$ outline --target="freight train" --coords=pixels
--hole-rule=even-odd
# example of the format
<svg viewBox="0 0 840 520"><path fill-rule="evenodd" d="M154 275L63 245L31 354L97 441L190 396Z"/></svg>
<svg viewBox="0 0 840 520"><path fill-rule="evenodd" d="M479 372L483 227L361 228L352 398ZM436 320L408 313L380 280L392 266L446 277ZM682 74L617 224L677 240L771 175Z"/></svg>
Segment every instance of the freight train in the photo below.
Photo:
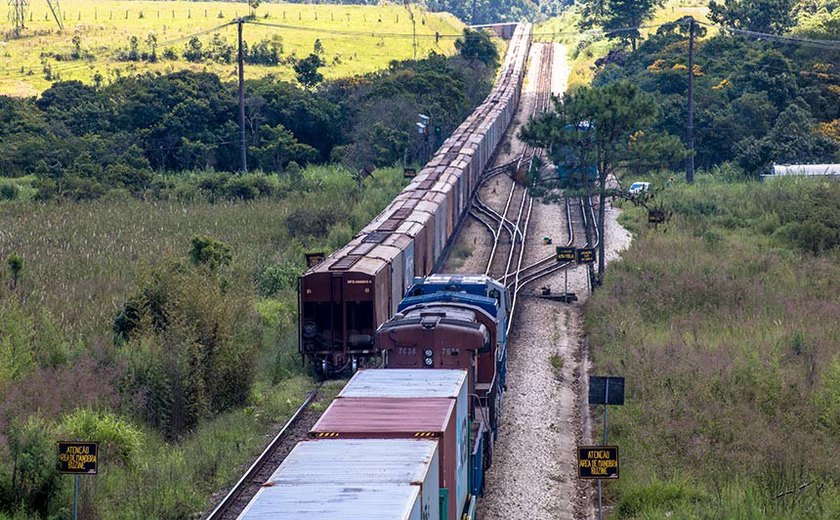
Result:
<svg viewBox="0 0 840 520"><path fill-rule="evenodd" d="M416 280L398 306L398 312L376 331L374 345L382 354L387 369L358 370L310 431L310 440L299 443L240 515L240 520L252 520L272 518L303 519L473 520L483 487L485 471L490 466L502 411L506 365L506 326L509 315L510 294L502 284L484 275L434 275Z"/></svg>
<svg viewBox="0 0 840 520"><path fill-rule="evenodd" d="M474 519L483 480L483 423L472 407L467 370L369 369L358 371L309 432L309 439L298 443L240 515L239 520L281 519L286 520L336 520L340 519L391 520L453 520Z"/></svg>
<svg viewBox="0 0 840 520"><path fill-rule="evenodd" d="M380 359L380 353L374 342L376 330L396 313L400 302L416 277L422 277L432 273L445 255L447 247L467 211L480 177L512 119L518 105L531 38L531 24L519 24L509 44L499 76L489 95L443 144L431 160L396 198L348 244L305 273L299 281L299 346L301 355L325 376Z"/></svg>
<svg viewBox="0 0 840 520"><path fill-rule="evenodd" d="M511 296L505 286L484 275L433 275L467 209L479 177L512 118L518 102L530 40L530 25L517 26L498 81L487 99L447 141L429 164L390 205L346 246L309 271L300 279L301 353L326 375L351 366L356 373L310 431L308 440L299 443L241 513L240 520L266 519L474 520L485 473L491 462L503 410L506 370L506 334ZM374 357L386 368L355 371L357 364Z"/></svg>

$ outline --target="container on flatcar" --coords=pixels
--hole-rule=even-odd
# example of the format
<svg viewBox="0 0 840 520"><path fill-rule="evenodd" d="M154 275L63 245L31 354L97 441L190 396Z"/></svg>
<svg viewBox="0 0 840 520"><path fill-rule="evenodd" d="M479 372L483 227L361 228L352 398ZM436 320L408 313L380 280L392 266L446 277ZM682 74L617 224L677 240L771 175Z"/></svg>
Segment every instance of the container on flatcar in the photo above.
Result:
<svg viewBox="0 0 840 520"><path fill-rule="evenodd" d="M341 398L447 398L456 400L457 420L458 427L466 423L465 418L469 409L468 393L470 393L467 370L450 369L426 370L422 369L371 369L357 371L336 397ZM460 429L457 434L461 434Z"/></svg>
<svg viewBox="0 0 840 520"><path fill-rule="evenodd" d="M423 512L421 492L419 486L403 485L384 485L380 484L360 485L310 484L306 485L262 487L238 518L238 520L264 520L271 519L294 520L333 519L397 520L427 520L428 516Z"/></svg>
<svg viewBox="0 0 840 520"><path fill-rule="evenodd" d="M417 369L371 369L358 371L344 387L337 398L448 398L456 401L457 429L456 434L459 439L464 435L460 428L469 427L469 435L470 452L475 451L475 445L483 440L478 438L478 432L482 430L481 425L475 422L476 409L470 401L470 396L475 394L475 389L471 387L475 377L469 377L467 370L453 369L439 369L431 370L421 368ZM466 500L467 496L458 496L458 502ZM480 480L473 476L470 480ZM460 490L462 494L467 490Z"/></svg>
<svg viewBox="0 0 840 520"><path fill-rule="evenodd" d="M433 440L395 439L332 439L328 440L311 440L298 443L271 476L266 485L272 487L289 487L314 484L325 485L411 485L420 487L421 506L430 519L440 519L440 485L438 443ZM367 517L361 510L357 518Z"/></svg>
<svg viewBox="0 0 840 520"><path fill-rule="evenodd" d="M309 433L311 438L372 439L436 439L439 443L442 506L441 518L458 519L464 507L469 483L468 468L469 444L467 424L459 425L456 400L445 398L347 398L335 399Z"/></svg>

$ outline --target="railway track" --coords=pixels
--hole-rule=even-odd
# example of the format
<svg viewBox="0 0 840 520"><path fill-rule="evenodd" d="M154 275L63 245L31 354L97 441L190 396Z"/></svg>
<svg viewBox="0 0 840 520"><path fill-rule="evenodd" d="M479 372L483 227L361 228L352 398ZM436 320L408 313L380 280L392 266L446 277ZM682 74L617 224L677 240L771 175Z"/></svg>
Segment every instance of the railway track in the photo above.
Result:
<svg viewBox="0 0 840 520"><path fill-rule="evenodd" d="M485 274L495 277L510 288L512 294L511 317L516 309L516 296L525 278L520 279L527 270L534 269L535 265L523 267L523 263L528 226L533 207L533 200L525 186L523 177L539 155L540 151L527 145L515 160L489 169L483 174L482 185L486 185L492 179L501 175L511 176L512 180L503 208L498 211L485 202L480 195L480 185L475 195L470 213L493 237L493 243L485 268ZM542 48L535 101L531 114L533 116L548 109L551 95L551 75L554 47L549 44Z"/></svg>
<svg viewBox="0 0 840 520"><path fill-rule="evenodd" d="M296 444L307 437L309 431L314 425L320 414L311 408L312 404L323 398L320 384L314 391L310 392L305 400L274 437L268 445L243 475L212 511L203 520L236 520L254 496L282 462Z"/></svg>

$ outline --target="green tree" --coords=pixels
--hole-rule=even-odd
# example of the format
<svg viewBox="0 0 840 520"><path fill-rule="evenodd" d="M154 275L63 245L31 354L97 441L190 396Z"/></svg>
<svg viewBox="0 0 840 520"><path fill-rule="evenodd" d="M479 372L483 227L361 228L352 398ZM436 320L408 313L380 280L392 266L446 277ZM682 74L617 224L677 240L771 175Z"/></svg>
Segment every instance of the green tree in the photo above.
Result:
<svg viewBox="0 0 840 520"><path fill-rule="evenodd" d="M147 36L145 42L149 49L149 53L148 57L149 61L153 62L157 61L157 55L158 37L154 31L150 31Z"/></svg>
<svg viewBox="0 0 840 520"><path fill-rule="evenodd" d="M621 167L632 157L634 161L655 164L682 157L682 146L674 136L649 131L660 117L659 108L651 96L641 91L637 85L626 82L616 82L603 87L583 87L554 100L554 112L548 112L531 119L521 133L521 138L532 145L552 150L552 159L559 163L565 150L573 149L579 162L578 167L585 169L594 166L597 170L597 186L599 198L598 232L600 237L598 254L599 276L604 276L604 222L608 179L619 176Z"/></svg>
<svg viewBox="0 0 840 520"><path fill-rule="evenodd" d="M716 23L731 27L775 34L781 34L792 28L796 24L795 9L797 2L793 0L725 0L721 3L711 0L709 4L709 19Z"/></svg>
<svg viewBox="0 0 840 520"><path fill-rule="evenodd" d="M498 50L488 34L482 31L472 30L465 28L463 32L463 37L456 40L455 45L461 56L467 59L480 61L486 65L493 67L498 66L499 57Z"/></svg>
<svg viewBox="0 0 840 520"><path fill-rule="evenodd" d="M77 31L73 36L71 40L73 47L73 51L71 51L71 58L75 60L80 59L83 54L81 47L82 40L80 35Z"/></svg>
<svg viewBox="0 0 840 520"><path fill-rule="evenodd" d="M195 265L205 265L212 269L229 264L232 258L232 254L231 247L227 244L208 236L200 235L196 235L191 240L190 258Z"/></svg>
<svg viewBox="0 0 840 520"><path fill-rule="evenodd" d="M18 281L20 273L24 266L24 261L23 257L16 252L11 252L7 258L7 264L12 275L12 282L11 286L13 290L16 288Z"/></svg>
<svg viewBox="0 0 840 520"><path fill-rule="evenodd" d="M202 44L197 36L193 36L188 42L185 47L183 54L184 59L191 62L199 62L204 59L204 55L202 49Z"/></svg>
<svg viewBox="0 0 840 520"><path fill-rule="evenodd" d="M664 0L596 0L583 4L583 15L580 25L584 30L596 26L602 28L609 38L618 39L625 42L629 41L632 49L636 51L637 41L642 38L638 28L643 22L651 17L655 9L663 5Z"/></svg>
<svg viewBox="0 0 840 520"><path fill-rule="evenodd" d="M307 88L311 88L315 86L324 79L323 75L317 70L325 64L324 60L316 54L311 54L305 58L298 60L295 64L293 68L296 74L297 79L301 85Z"/></svg>

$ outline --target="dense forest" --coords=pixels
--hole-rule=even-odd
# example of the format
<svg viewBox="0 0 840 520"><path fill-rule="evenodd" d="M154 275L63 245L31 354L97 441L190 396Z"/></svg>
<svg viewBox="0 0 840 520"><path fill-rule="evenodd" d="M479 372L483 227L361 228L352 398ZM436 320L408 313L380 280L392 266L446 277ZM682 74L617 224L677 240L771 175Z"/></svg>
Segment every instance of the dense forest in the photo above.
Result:
<svg viewBox="0 0 840 520"><path fill-rule="evenodd" d="M134 195L158 193L167 185L153 174L162 172L207 171L236 171L239 167L240 146L236 86L210 73L183 71L167 74L148 74L123 78L105 86L85 85L78 81L58 82L36 99L0 97L0 177L34 176L39 198L65 197L78 200L97 198L111 189L122 189ZM323 82L317 88L266 78L246 81L246 134L250 169L273 173L310 163L340 162L360 171L404 161L417 162L426 144L418 139L413 127L419 112L427 113L441 130L436 140L444 139L488 91L497 56L473 52L490 40L483 36L469 38L458 57L432 55L419 61L393 62L388 69L361 77ZM232 193L237 198L251 198L252 189ZM3 198L16 198L14 189L6 189ZM314 67L304 72L317 74L317 54Z"/></svg>
<svg viewBox="0 0 840 520"><path fill-rule="evenodd" d="M730 163L751 175L766 173L770 164L838 162L840 157L840 46L834 50L795 46L733 34L721 33L698 40L695 53L695 142L697 167L708 170L723 163ZM618 80L629 80L655 96L663 114L654 129L684 137L687 115L687 80L688 25L684 21L662 26L634 52L615 50L599 62L601 68L593 84L605 85Z"/></svg>

